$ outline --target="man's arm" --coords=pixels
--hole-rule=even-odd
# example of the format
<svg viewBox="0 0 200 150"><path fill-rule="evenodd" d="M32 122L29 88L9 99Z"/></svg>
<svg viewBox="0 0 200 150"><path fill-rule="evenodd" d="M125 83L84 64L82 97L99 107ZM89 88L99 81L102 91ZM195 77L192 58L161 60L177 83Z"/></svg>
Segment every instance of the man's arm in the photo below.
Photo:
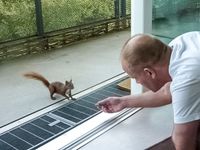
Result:
<svg viewBox="0 0 200 150"><path fill-rule="evenodd" d="M161 88L161 89L156 92L148 91L144 93L136 95L130 95L122 97L109 97L101 101L96 104L98 108L102 109L105 112L111 113L120 111L121 110L125 108L142 107L156 107L166 105L171 103L171 102L170 83L171 82L167 83Z"/></svg>
<svg viewBox="0 0 200 150"><path fill-rule="evenodd" d="M191 122L182 124L176 124L174 125L174 129L172 137L174 144L176 148L176 150L195 150L196 148L197 136L199 124L199 121L195 121Z"/></svg>

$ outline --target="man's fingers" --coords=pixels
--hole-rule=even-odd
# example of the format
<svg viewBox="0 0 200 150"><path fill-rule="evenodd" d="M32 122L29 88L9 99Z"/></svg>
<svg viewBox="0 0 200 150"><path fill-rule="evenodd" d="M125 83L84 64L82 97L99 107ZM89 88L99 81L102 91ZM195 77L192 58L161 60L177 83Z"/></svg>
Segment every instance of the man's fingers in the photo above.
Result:
<svg viewBox="0 0 200 150"><path fill-rule="evenodd" d="M101 109L101 107L107 105L108 102L105 100L101 100L103 101L100 101L95 104L97 108Z"/></svg>
<svg viewBox="0 0 200 150"><path fill-rule="evenodd" d="M99 109L101 109L104 104L102 102L98 102L94 105Z"/></svg>
<svg viewBox="0 0 200 150"><path fill-rule="evenodd" d="M102 106L101 109L102 111L108 113L112 113L113 111L113 109L111 107L107 106Z"/></svg>
<svg viewBox="0 0 200 150"><path fill-rule="evenodd" d="M108 112L108 109L106 107L102 107L101 110L104 112Z"/></svg>
<svg viewBox="0 0 200 150"><path fill-rule="evenodd" d="M96 103L95 105L99 110L100 108L100 107L99 103Z"/></svg>
<svg viewBox="0 0 200 150"><path fill-rule="evenodd" d="M101 101L97 103L96 106L96 107L104 112L111 113L112 112L111 107L110 105L109 107L109 103L105 101Z"/></svg>

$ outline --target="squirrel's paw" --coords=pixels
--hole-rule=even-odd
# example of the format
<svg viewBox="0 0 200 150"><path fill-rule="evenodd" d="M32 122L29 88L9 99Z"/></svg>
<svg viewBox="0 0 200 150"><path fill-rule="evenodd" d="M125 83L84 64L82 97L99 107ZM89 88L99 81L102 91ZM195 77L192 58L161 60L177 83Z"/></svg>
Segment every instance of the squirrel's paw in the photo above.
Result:
<svg viewBox="0 0 200 150"><path fill-rule="evenodd" d="M71 100L76 100L76 98L71 97Z"/></svg>
<svg viewBox="0 0 200 150"><path fill-rule="evenodd" d="M55 97L51 97L52 100L56 100L56 98Z"/></svg>

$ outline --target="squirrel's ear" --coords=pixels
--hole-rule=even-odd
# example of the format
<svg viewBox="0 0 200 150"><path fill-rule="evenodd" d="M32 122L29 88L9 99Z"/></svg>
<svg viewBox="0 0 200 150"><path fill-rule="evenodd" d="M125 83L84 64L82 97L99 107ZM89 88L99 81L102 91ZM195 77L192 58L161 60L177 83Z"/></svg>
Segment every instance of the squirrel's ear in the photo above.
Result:
<svg viewBox="0 0 200 150"><path fill-rule="evenodd" d="M72 79L71 78L69 82L72 83Z"/></svg>

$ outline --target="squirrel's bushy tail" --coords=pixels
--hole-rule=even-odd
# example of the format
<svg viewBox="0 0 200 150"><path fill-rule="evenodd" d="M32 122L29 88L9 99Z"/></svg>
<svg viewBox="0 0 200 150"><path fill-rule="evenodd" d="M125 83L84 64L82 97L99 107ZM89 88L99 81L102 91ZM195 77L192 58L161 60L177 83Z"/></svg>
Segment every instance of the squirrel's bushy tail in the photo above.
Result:
<svg viewBox="0 0 200 150"><path fill-rule="evenodd" d="M25 73L24 76L28 78L42 81L45 86L49 87L50 84L48 80L41 75L35 72L27 72L29 73Z"/></svg>

